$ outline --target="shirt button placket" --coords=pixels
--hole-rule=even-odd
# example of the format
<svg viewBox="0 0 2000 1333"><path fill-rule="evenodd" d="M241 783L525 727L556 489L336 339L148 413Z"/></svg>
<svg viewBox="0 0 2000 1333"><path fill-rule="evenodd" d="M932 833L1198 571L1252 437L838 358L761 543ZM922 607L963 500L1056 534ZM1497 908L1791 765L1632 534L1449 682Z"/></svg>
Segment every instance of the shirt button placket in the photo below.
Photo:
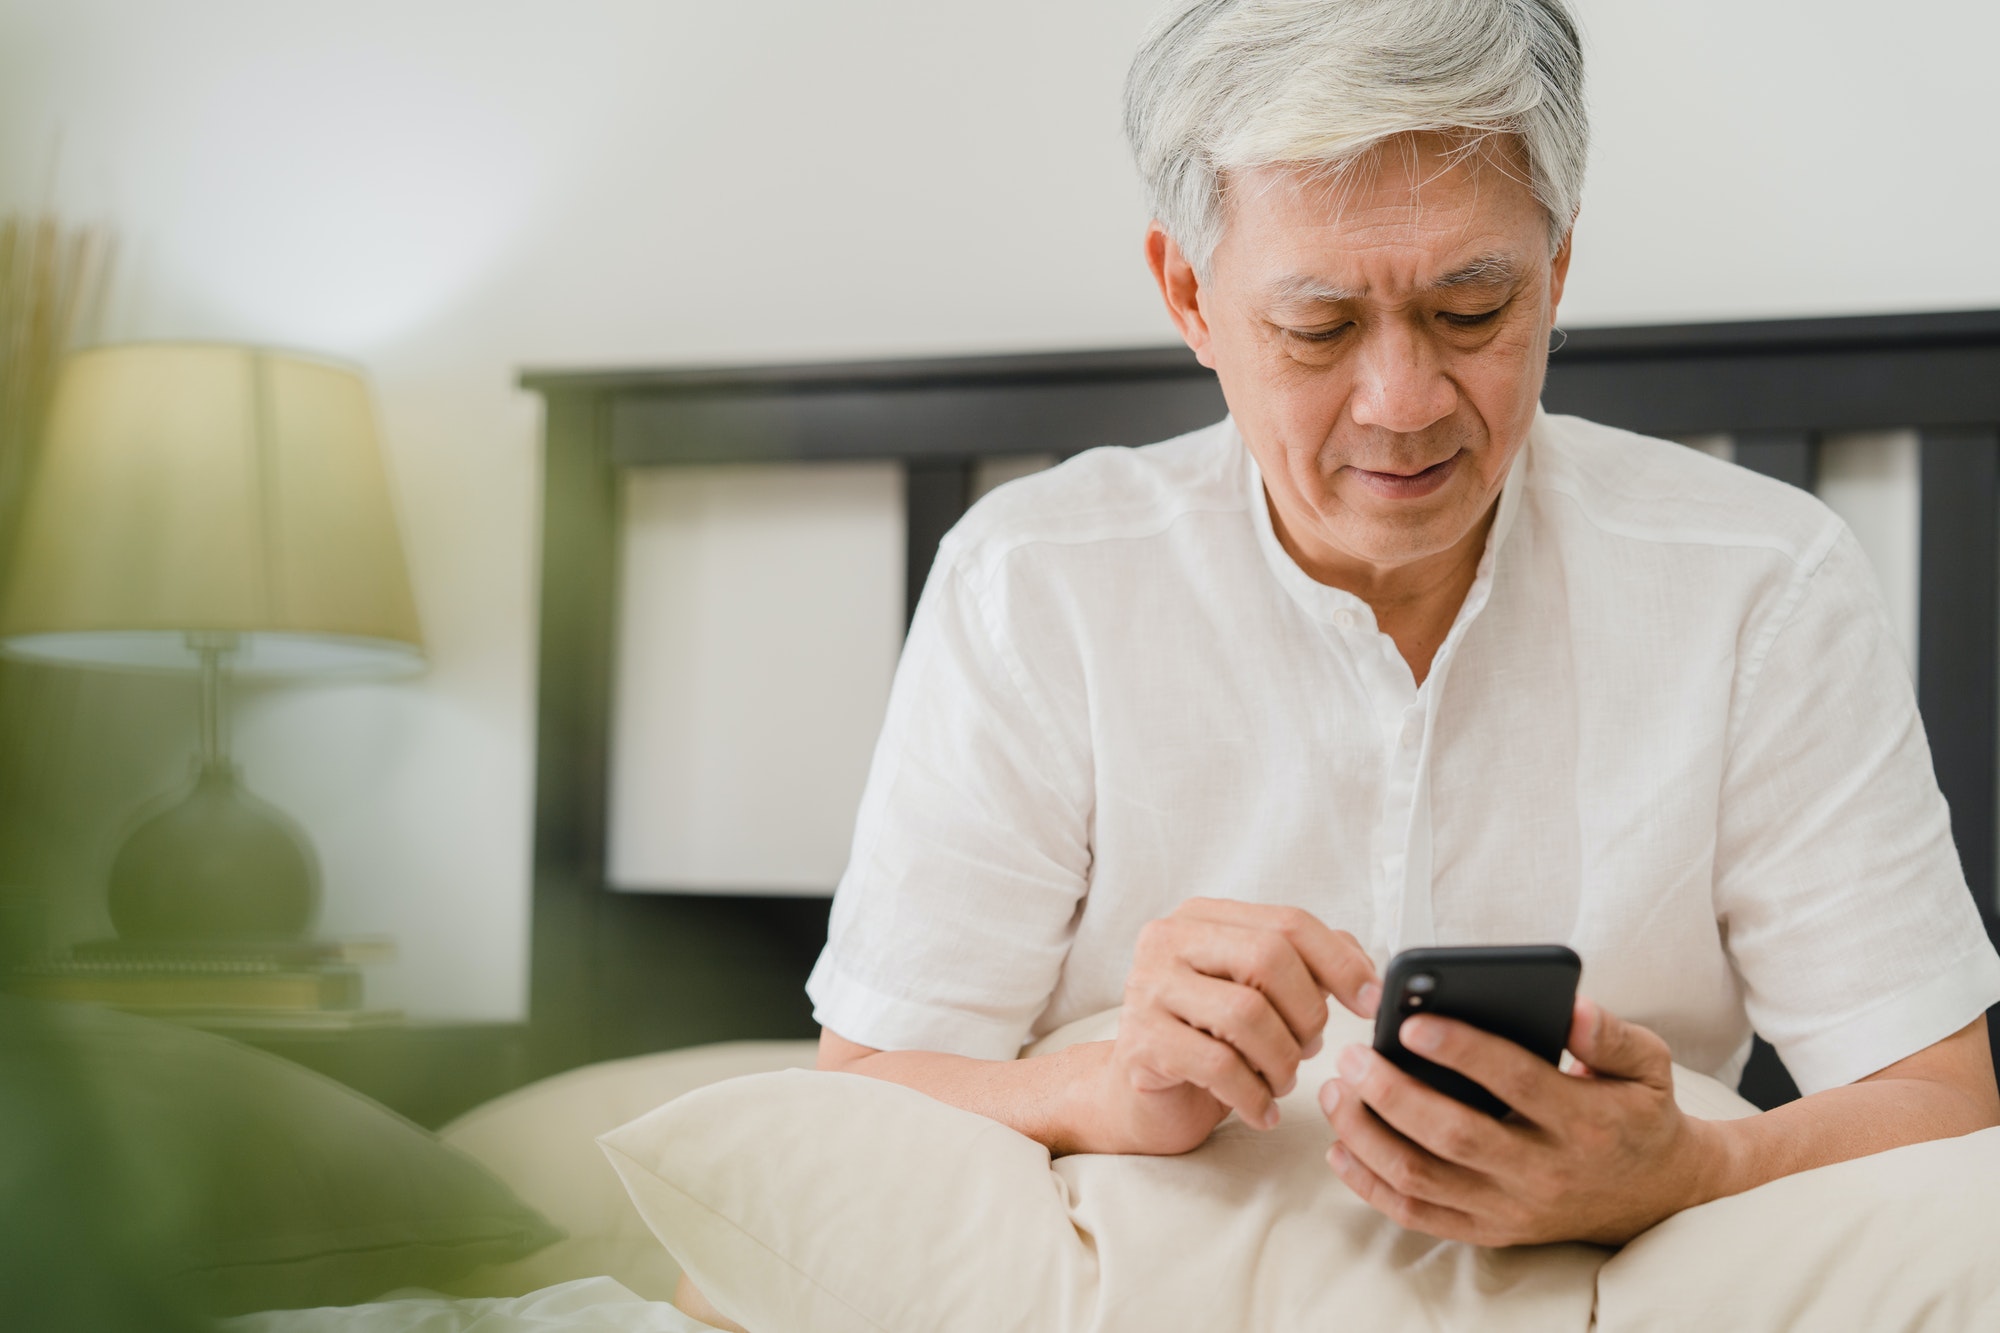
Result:
<svg viewBox="0 0 2000 1333"><path fill-rule="evenodd" d="M1413 687L1391 642L1378 632L1354 634L1365 626L1360 615L1343 607L1330 618L1354 651L1354 661L1378 719L1382 789L1381 813L1373 831L1369 878L1373 901L1371 950L1382 954L1399 932L1415 748L1409 721L1412 711L1422 711L1411 699Z"/></svg>

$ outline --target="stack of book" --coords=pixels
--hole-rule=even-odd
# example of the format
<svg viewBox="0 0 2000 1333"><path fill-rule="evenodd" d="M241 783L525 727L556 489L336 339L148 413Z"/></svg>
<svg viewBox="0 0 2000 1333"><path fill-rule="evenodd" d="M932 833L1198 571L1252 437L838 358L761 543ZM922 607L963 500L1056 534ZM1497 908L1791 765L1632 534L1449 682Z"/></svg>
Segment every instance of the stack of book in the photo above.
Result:
<svg viewBox="0 0 2000 1333"><path fill-rule="evenodd" d="M44 1000L99 1004L210 1029L249 1031L342 1031L401 1023L400 1011L364 1007L362 965L393 959L394 942L380 936L339 940L184 943L167 944L111 939L80 943L63 955L17 966L6 974L3 987L13 994Z"/></svg>

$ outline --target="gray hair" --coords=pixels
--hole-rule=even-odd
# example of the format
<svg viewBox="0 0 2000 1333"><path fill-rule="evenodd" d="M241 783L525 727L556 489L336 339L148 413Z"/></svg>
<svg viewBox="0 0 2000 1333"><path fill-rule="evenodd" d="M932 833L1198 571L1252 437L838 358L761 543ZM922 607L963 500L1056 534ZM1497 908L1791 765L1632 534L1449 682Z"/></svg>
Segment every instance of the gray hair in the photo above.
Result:
<svg viewBox="0 0 2000 1333"><path fill-rule="evenodd" d="M1135 57L1125 85L1125 127L1154 215L1204 278L1226 222L1225 189L1229 173L1273 166L1303 166L1335 177L1392 137L1420 133L1451 134L1467 148L1510 135L1524 151L1534 194L1549 216L1552 252L1567 234L1579 205L1588 141L1581 44L1566 0L1181 0L1154 22Z"/></svg>

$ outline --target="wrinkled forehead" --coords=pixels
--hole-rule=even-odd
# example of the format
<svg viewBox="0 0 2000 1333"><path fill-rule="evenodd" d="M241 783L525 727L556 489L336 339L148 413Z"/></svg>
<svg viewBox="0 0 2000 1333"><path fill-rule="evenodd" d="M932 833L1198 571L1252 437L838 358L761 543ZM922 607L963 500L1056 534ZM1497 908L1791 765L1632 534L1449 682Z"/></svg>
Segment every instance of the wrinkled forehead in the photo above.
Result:
<svg viewBox="0 0 2000 1333"><path fill-rule="evenodd" d="M1516 141L1503 135L1473 139L1402 135L1338 166L1276 165L1232 172L1225 180L1226 220L1218 255L1240 278L1349 291L1368 285L1370 270L1400 273L1403 285L1484 286L1505 284L1548 261L1547 216L1526 180L1525 158Z"/></svg>

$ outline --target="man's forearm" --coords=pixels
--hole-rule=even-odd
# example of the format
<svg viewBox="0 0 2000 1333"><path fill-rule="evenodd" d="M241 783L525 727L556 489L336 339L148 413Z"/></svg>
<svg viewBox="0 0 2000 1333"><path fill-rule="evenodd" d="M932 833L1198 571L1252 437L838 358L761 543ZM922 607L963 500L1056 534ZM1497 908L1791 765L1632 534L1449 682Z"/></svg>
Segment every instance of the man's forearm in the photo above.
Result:
<svg viewBox="0 0 2000 1333"><path fill-rule="evenodd" d="M945 1103L993 1119L1046 1146L1054 1156L1091 1149L1097 1129L1090 1121L1090 1088L1101 1076L1111 1048L1111 1042L1081 1043L1047 1055L1008 1061L991 1061L925 1051L879 1051L831 1064L823 1053L820 1067L860 1074L907 1086Z"/></svg>
<svg viewBox="0 0 2000 1333"><path fill-rule="evenodd" d="M1741 1192L1786 1175L1919 1142L1963 1135L2000 1124L2000 1094L1994 1091L1984 1018L1929 1050L1863 1081L1817 1093L1760 1115L1732 1121L1704 1122L1710 1141L1710 1170L1696 1203Z"/></svg>

